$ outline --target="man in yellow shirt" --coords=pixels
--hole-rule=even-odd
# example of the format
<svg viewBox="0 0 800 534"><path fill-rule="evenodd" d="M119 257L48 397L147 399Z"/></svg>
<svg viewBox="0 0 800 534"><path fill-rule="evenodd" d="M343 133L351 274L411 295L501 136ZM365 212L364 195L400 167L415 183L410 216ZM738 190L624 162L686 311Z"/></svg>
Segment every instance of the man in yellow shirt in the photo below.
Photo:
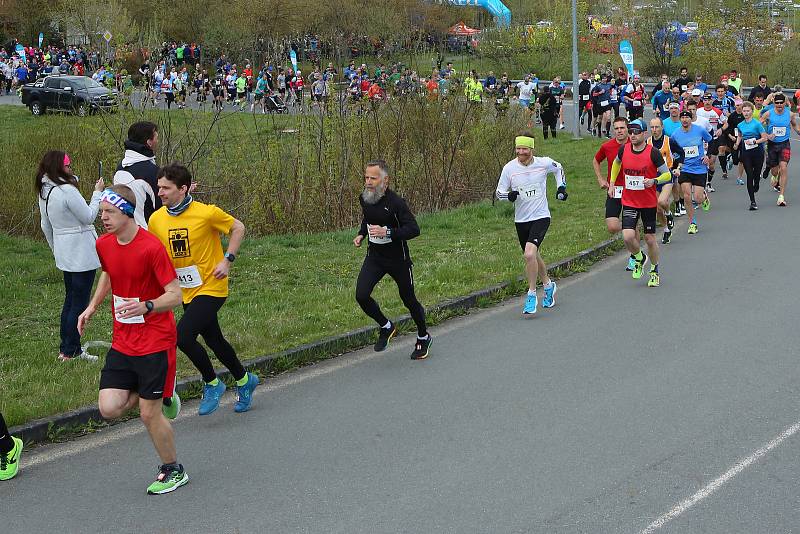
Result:
<svg viewBox="0 0 800 534"><path fill-rule="evenodd" d="M253 391L259 383L257 375L245 371L234 350L222 334L217 316L228 295L228 275L244 236L245 228L242 223L216 206L204 204L193 200L189 192L192 180L189 170L181 164L172 164L161 169L158 175L158 194L164 205L151 216L148 228L164 245L177 272L183 298L184 313L177 326L178 346L189 358L202 375L205 385L199 409L199 415L208 415L217 409L226 386L217 376L207 353L197 339L200 334L207 345L231 373L236 382L238 395L234 410L240 413L250 409ZM230 235L227 252L223 253L220 234Z"/></svg>

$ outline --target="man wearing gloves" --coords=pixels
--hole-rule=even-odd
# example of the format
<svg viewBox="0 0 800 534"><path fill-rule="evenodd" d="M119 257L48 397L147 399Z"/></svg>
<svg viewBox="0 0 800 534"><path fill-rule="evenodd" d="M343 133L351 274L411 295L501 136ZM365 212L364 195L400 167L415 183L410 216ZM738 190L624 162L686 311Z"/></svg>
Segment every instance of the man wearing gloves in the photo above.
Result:
<svg viewBox="0 0 800 534"><path fill-rule="evenodd" d="M515 138L515 148L517 157L506 164L503 169L498 184L496 193L498 200L507 200L515 203L515 222L519 241L523 251L529 288L522 316L529 317L535 316L537 309L536 289L537 277L542 281L544 291L543 308L551 308L555 305L556 283L549 278L545 264L539 251L550 224L550 213L546 193L546 179L549 174L554 174L557 184L557 198L562 201L567 199L566 182L562 165L548 157L534 157L534 139L531 133L525 132Z"/></svg>

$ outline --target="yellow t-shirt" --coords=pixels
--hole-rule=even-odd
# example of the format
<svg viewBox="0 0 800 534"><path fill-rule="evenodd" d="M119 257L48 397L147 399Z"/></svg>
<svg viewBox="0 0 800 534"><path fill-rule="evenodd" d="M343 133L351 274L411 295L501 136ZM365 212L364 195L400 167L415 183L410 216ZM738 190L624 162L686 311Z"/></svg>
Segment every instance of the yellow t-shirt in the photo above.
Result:
<svg viewBox="0 0 800 534"><path fill-rule="evenodd" d="M183 295L183 303L188 304L195 296L202 295L221 297L228 297L228 278L218 279L213 276L214 267L224 258L220 233L229 234L235 219L217 206L193 201L185 211L177 216L171 216L164 206L152 214L148 224L148 230L155 235L164 245L177 272Z"/></svg>

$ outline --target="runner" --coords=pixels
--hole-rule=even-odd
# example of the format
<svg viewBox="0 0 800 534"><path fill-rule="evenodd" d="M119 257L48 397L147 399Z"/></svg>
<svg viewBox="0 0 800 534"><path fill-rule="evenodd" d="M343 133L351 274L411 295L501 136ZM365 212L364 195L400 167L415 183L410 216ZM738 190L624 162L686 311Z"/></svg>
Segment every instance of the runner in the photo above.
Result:
<svg viewBox="0 0 800 534"><path fill-rule="evenodd" d="M662 121L656 117L650 120L651 136L647 142L659 150L668 168L671 172L682 163L684 158L683 151L679 144L668 136L664 135ZM670 208L674 197L675 198L676 212L680 209L680 203L674 191L677 179L673 176L669 183L657 184L658 202L657 216L664 226L664 231L662 239L662 244L669 244L671 240L671 233L674 226L674 215Z"/></svg>
<svg viewBox="0 0 800 534"><path fill-rule="evenodd" d="M602 74L600 83L596 84L592 90L593 107L595 118L595 129L597 137L601 137L604 131L607 138L611 138L610 132L611 122L611 86L608 74Z"/></svg>
<svg viewBox="0 0 800 534"><path fill-rule="evenodd" d="M427 330L424 308L415 295L411 257L407 241L420 235L419 227L414 216L403 199L388 187L390 179L386 162L382 160L372 160L365 165L365 189L359 198L363 214L361 228L352 243L359 248L366 237L370 243L356 283L356 300L367 315L377 322L380 328L374 350L378 352L385 350L389 342L397 333L397 326L384 315L371 295L376 284L387 274L396 282L401 298L417 327L417 338L411 358L419 361L428 357L432 339Z"/></svg>
<svg viewBox="0 0 800 534"><path fill-rule="evenodd" d="M774 109L762 112L760 119L766 130L769 140L767 145L766 166L771 170L773 187L778 189L777 206L786 207L786 187L788 179L788 163L791 156L790 127L800 135L800 130L796 121L797 115L786 108L786 96L782 93L776 93L773 99Z"/></svg>
<svg viewBox="0 0 800 534"><path fill-rule="evenodd" d="M725 170L729 170L735 166L737 170L737 185L744 185L745 183L743 179L744 169L740 161L740 151L733 148L737 138L736 127L744 120L743 109L743 100L737 96L734 100L735 108L733 112L725 119L719 139L720 144L725 146L725 154L720 154L719 158L721 166L723 170L723 178L727 178Z"/></svg>
<svg viewBox="0 0 800 534"><path fill-rule="evenodd" d="M750 200L750 212L758 209L755 197L755 193L759 191L760 173L764 160L763 145L769 141L766 131L761 123L753 117L754 105L749 101L742 104L743 121L739 122L736 128L737 139L734 145L734 150L739 151L741 161L747 176L747 189Z"/></svg>
<svg viewBox="0 0 800 534"><path fill-rule="evenodd" d="M646 92L643 85L641 84L639 74L634 74L633 81L632 83L626 85L622 94L629 120L633 120L643 117L644 107L644 101L646 94Z"/></svg>
<svg viewBox="0 0 800 534"><path fill-rule="evenodd" d="M245 228L243 224L216 206L204 204L193 200L189 190L192 184L192 176L184 165L173 164L160 169L158 182L159 194L164 206L151 217L150 230L164 245L178 274L178 280L182 290L184 313L177 325L178 345L201 373L204 383L203 396L199 408L199 415L209 415L217 409L227 386L218 377L205 349L196 339L200 335L219 361L228 369L236 382L237 396L234 411L240 413L249 411L252 400L252 394L259 382L257 375L245 371L233 348L223 335L218 320L218 313L228 296L228 275L244 236ZM221 234L230 235L227 251L224 255L220 238Z"/></svg>
<svg viewBox="0 0 800 534"><path fill-rule="evenodd" d="M637 119L628 124L630 142L620 147L613 163L611 178L615 181L621 174L623 178L623 192L622 196L623 214L622 228L623 238L627 249L635 260L635 264L632 274L632 279L640 279L647 261L651 262L651 268L648 283L649 288L660 286L659 261L659 247L655 236L658 199L656 189L657 184L669 184L672 180L672 176L659 150L646 142L647 127L642 119ZM641 251L637 226L640 217L644 231L644 238L648 248L649 258ZM613 192L609 190L609 198L613 197Z"/></svg>
<svg viewBox="0 0 800 534"><path fill-rule="evenodd" d="M0 481L10 480L15 477L18 471L19 467L21 453L23 449L23 441L11 435L9 431L1 411L0 413Z"/></svg>
<svg viewBox="0 0 800 534"><path fill-rule="evenodd" d="M624 117L619 117L614 120L614 138L602 144L593 158L592 164L599 186L607 192L610 188L612 193L607 195L605 202L605 219L608 231L612 235L622 231L622 223L621 219L622 205L621 201L624 183L624 177L618 179L611 185L611 175L613 162L620 147L628 142L628 132L627 128L628 122ZM607 161L607 171L604 177L600 165L603 160ZM635 265L633 256L630 257L627 270L632 271Z"/></svg>
<svg viewBox="0 0 800 534"><path fill-rule="evenodd" d="M156 195L158 166L155 161L155 155L158 149L159 134L157 124L146 121L140 121L131 125L128 130L127 139L124 144L125 151L122 159L118 165L113 178L114 185L124 185L132 189L136 197L136 210L134 217L138 225L146 229L151 214L157 209L161 207L161 202Z"/></svg>
<svg viewBox="0 0 800 534"><path fill-rule="evenodd" d="M147 489L148 494L161 494L170 492L189 482L183 466L177 462L173 430L167 418L176 418L180 408L179 398L174 392L176 356L176 330L172 309L180 303L181 295L176 273L163 246L157 238L137 225L133 218L135 207L135 196L128 186L116 185L104 191L101 201L101 217L106 233L97 240L96 247L103 271L92 299L78 320L78 330L82 334L91 318L110 292L113 296L112 309L113 322L112 345L108 352L100 378L98 406L105 419L117 418L136 407L162 462L157 478Z"/></svg>
<svg viewBox="0 0 800 534"><path fill-rule="evenodd" d="M719 157L722 174L723 179L728 179L727 155L728 149L727 140L727 136L722 133L721 126L727 118L727 114L721 109L712 105L712 98L710 94L702 96L702 107L698 108L695 113L696 117L695 124L701 125L711 134L713 138L712 142L708 143L707 152L710 160L709 165L707 188L709 192L714 192L712 181L715 174L714 162L714 158Z"/></svg>
<svg viewBox="0 0 800 534"><path fill-rule="evenodd" d="M669 107L671 100L671 89L668 81L664 81L662 84L661 89L654 94L652 98L652 108L654 114L663 120L666 120L670 115ZM677 109L680 106L676 106Z"/></svg>
<svg viewBox="0 0 800 534"><path fill-rule="evenodd" d="M537 278L541 279L544 292L542 305L545 309L555 306L556 284L548 275L546 266L540 254L540 249L551 221L546 192L547 174L554 174L558 188L556 197L563 201L567 199L566 182L562 165L548 157L534 157L534 138L530 133L524 132L515 138L515 148L517 157L506 164L503 169L497 185L496 195L499 200L507 200L515 203L515 223L518 237L523 253L529 287L522 315L528 317L535 316L537 309L537 297L536 292Z"/></svg>
<svg viewBox="0 0 800 534"><path fill-rule="evenodd" d="M710 203L705 189L707 178L709 158L705 154L704 143L712 140L711 136L705 128L692 123L693 115L691 108L680 112L682 126L670 136L683 148L685 158L683 164L678 166L674 173L678 176L678 182L683 193L684 202L690 222L688 229L688 234L696 234L698 230L696 219L696 211L692 199L696 201L702 198L702 206L705 211L710 210Z"/></svg>
<svg viewBox="0 0 800 534"><path fill-rule="evenodd" d="M525 111L525 115L528 122L530 122L531 110L531 101L535 86L531 81L529 75L526 75L522 81L517 83L516 85L518 93L519 104Z"/></svg>
<svg viewBox="0 0 800 534"><path fill-rule="evenodd" d="M592 82L589 80L587 72L581 72L581 80L578 85L580 117L580 123L583 127L585 118L588 114L589 122L587 129L591 131L591 108L590 103Z"/></svg>

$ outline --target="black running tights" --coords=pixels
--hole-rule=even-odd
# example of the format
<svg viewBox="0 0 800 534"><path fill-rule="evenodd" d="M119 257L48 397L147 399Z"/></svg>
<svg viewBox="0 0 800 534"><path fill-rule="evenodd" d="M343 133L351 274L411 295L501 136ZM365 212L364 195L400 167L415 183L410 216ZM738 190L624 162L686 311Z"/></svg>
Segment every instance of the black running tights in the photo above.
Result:
<svg viewBox="0 0 800 534"><path fill-rule="evenodd" d="M214 368L204 347L198 342L197 337L202 336L205 342L219 360L231 373L236 380L242 379L245 375L245 371L234 350L228 341L224 337L219 325L217 314L226 299L222 297L216 297L201 295L196 297L188 304L184 304L184 313L177 326L178 340L177 344L181 351L185 353L200 372L205 382L211 382L217 377Z"/></svg>
<svg viewBox="0 0 800 534"><path fill-rule="evenodd" d="M747 179L747 190L751 202L755 202L755 192L757 192L759 187L760 173L764 160L764 153L762 149L756 148L757 149L746 150L742 151L740 158L745 170Z"/></svg>
<svg viewBox="0 0 800 534"><path fill-rule="evenodd" d="M357 280L356 289L356 299L364 312L382 327L389 321L381 311L378 304L371 296L373 289L382 278L387 274L392 277L397 284L400 296L404 304L409 311L417 327L419 337L427 336L425 311L415 294L413 284L412 262L405 260L397 260L379 259L373 256L366 256Z"/></svg>
<svg viewBox="0 0 800 534"><path fill-rule="evenodd" d="M5 421L1 412L0 413L0 453L7 453L14 448L14 443L12 439L8 429Z"/></svg>

